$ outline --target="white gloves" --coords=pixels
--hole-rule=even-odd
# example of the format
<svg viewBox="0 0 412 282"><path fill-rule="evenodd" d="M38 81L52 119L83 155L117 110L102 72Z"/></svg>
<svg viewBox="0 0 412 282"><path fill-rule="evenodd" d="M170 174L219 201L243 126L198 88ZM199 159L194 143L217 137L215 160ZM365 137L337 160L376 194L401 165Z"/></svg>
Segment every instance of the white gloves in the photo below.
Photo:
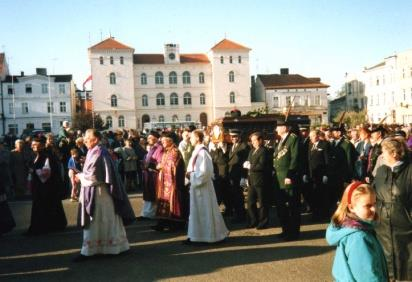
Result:
<svg viewBox="0 0 412 282"><path fill-rule="evenodd" d="M245 161L243 164L243 168L247 169L251 169L250 168L251 165L249 161Z"/></svg>

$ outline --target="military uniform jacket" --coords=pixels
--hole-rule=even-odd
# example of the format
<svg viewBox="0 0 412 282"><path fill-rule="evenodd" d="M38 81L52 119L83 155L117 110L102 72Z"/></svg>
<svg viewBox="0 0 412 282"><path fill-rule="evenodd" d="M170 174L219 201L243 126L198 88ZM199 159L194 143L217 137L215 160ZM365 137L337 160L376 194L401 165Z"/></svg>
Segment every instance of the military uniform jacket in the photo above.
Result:
<svg viewBox="0 0 412 282"><path fill-rule="evenodd" d="M247 159L249 151L249 147L246 143L240 142L241 143L237 143L236 147L233 151L232 148L234 144L233 145L229 147L228 162L228 174L229 178L234 179L239 179L246 176L246 174L243 168L243 164Z"/></svg>
<svg viewBox="0 0 412 282"><path fill-rule="evenodd" d="M297 178L298 162L298 150L299 152L298 143L298 138L294 133L289 133L278 145L275 150L273 157L273 165L275 170L277 183L279 188L282 189L292 188L295 184ZM284 182L285 178L289 178L292 179L292 185L285 186Z"/></svg>

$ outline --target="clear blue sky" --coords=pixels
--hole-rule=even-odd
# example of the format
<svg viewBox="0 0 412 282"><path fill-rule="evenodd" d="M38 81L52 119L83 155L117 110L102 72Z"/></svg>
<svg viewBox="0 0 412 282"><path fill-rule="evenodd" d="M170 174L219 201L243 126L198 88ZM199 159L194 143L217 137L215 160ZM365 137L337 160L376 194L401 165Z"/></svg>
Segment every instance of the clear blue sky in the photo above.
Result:
<svg viewBox="0 0 412 282"><path fill-rule="evenodd" d="M183 1L79 0L31 0L0 0L0 51L6 51L12 74L19 74L21 70L28 74L33 74L36 67L47 67L50 73L61 74L73 74L75 82L79 87L90 72L87 53L87 48L105 38L111 33L119 41L135 48L135 53L162 53L164 43L179 43L182 53L196 52L205 53L217 42L225 37L251 48L251 74L278 73L281 67L289 67L291 73L321 77L323 82L331 85L330 94L336 91L344 81L344 72L357 72L380 61L395 52L412 48L412 1L332 0L317 0L251 1L235 0Z"/></svg>

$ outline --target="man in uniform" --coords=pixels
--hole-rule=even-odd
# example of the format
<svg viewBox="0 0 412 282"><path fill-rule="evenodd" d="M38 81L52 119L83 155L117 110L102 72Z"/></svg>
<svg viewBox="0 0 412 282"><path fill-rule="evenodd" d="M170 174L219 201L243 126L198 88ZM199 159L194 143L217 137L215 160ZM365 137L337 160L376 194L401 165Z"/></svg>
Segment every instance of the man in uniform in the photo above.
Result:
<svg viewBox="0 0 412 282"><path fill-rule="evenodd" d="M273 157L273 164L275 171L275 177L276 201L277 211L282 229L280 237L288 241L297 240L300 234L300 217L299 202L300 202L297 182L298 180L298 151L299 149L298 138L295 134L290 132L290 123L286 121L278 121L276 130L281 139L275 149Z"/></svg>
<svg viewBox="0 0 412 282"><path fill-rule="evenodd" d="M372 183L373 179L376 174L377 166L382 165L377 163L380 156L382 153L382 149L381 144L385 135L386 131L384 127L380 125L371 130L371 139L372 147L369 152L367 162L367 175L366 179L365 179L367 183Z"/></svg>

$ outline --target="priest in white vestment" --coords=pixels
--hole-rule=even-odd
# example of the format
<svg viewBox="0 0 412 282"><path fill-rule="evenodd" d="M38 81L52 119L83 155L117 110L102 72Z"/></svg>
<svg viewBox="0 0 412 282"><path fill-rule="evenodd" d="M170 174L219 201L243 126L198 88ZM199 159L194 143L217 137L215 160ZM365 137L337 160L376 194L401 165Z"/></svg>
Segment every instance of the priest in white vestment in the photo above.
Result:
<svg viewBox="0 0 412 282"><path fill-rule="evenodd" d="M190 208L187 243L198 242L212 243L222 241L230 234L226 226L218 205L213 184L213 175L214 173L212 159L207 149L203 144L204 133L200 130L196 130L191 133L191 144L195 147L188 164L187 172L187 176L190 180Z"/></svg>

